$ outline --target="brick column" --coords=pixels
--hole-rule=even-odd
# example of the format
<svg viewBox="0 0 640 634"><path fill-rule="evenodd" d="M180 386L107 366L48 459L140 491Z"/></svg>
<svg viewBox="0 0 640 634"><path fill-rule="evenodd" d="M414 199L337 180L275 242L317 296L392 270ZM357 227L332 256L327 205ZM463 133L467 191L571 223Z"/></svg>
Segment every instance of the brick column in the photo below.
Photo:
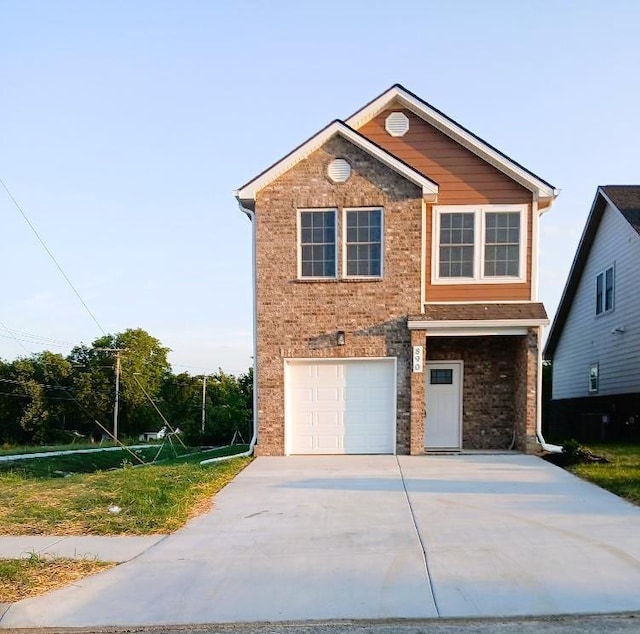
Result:
<svg viewBox="0 0 640 634"><path fill-rule="evenodd" d="M537 453L539 448L536 438L537 397L538 347L539 343L536 331L530 329L527 335L522 337L516 360L516 386L515 393L516 429L516 449L529 454Z"/></svg>
<svg viewBox="0 0 640 634"><path fill-rule="evenodd" d="M426 345L426 331L411 330L411 347L413 351L413 346L423 346L423 372L413 372L413 368L411 368L411 402L410 425L410 455L420 455L424 453L424 447L425 417L426 413L425 402L425 383L426 361L427 354Z"/></svg>

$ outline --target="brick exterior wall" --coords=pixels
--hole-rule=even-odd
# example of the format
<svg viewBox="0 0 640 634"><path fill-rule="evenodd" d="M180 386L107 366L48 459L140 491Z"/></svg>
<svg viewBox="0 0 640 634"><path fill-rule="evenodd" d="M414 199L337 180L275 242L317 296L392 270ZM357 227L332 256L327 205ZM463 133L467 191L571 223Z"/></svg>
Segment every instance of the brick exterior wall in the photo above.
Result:
<svg viewBox="0 0 640 634"><path fill-rule="evenodd" d="M450 360L463 360L463 449L506 450L515 442L515 449L532 452L535 448L535 425L537 344L535 332L531 331L528 336L436 337L427 338L427 359L431 361ZM426 403L427 412L430 404Z"/></svg>
<svg viewBox="0 0 640 634"><path fill-rule="evenodd" d="M397 452L403 454L417 449L411 417L411 336L406 325L407 315L420 312L420 290L422 199L420 189L340 137L335 137L259 192L255 204L258 320L257 327L258 432L257 455L282 455L284 451L284 362L285 358L397 357ZM342 279L342 209L352 207L382 207L384 211L384 278L380 280L355 281ZM297 220L298 208L338 208L338 280L310 281L297 279ZM335 157L347 158L352 168L351 176L346 183L334 184L326 178L326 166ZM336 346L338 330L346 332L346 346Z"/></svg>
<svg viewBox="0 0 640 634"><path fill-rule="evenodd" d="M516 420L516 449L531 454L540 452L540 447L537 442L536 437L537 395L538 349L539 342L536 330L530 329L526 337L521 337L516 356L516 383L515 398Z"/></svg>
<svg viewBox="0 0 640 634"><path fill-rule="evenodd" d="M285 451L285 414L284 367L286 359L397 357L397 413L396 428L397 454L423 454L425 435L425 373L412 373L411 345L424 345L426 360L464 360L463 407L463 449L508 449L515 437L516 449L535 452L537 336L533 329L528 336L464 337L427 337L425 331L408 331L407 315L420 314L422 205L421 190L341 137L335 137L260 191L256 199L257 329L257 400L258 440L255 455L282 455ZM342 209L356 207L382 207L384 211L384 278L380 280L343 280ZM298 209L331 208L338 209L338 280L298 280ZM350 178L343 184L332 183L326 176L327 164L337 156L348 160L353 170ZM337 331L346 332L346 345L337 346Z"/></svg>

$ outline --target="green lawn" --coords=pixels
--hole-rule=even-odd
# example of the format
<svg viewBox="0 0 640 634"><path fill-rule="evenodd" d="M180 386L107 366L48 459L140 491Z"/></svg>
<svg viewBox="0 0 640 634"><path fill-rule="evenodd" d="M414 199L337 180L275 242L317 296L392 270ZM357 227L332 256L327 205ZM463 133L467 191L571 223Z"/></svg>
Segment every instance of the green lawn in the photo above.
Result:
<svg viewBox="0 0 640 634"><path fill-rule="evenodd" d="M116 446L114 442L104 442L100 445L88 443L74 443L54 445L30 445L24 446L7 444L0 446L0 456L57 451L88 449L95 449L112 447Z"/></svg>
<svg viewBox="0 0 640 634"><path fill-rule="evenodd" d="M605 457L611 462L607 463L586 463L572 466L568 469L573 473L636 504L640 505L640 445L630 444L596 444L588 445L588 449L594 454Z"/></svg>
<svg viewBox="0 0 640 634"><path fill-rule="evenodd" d="M0 474L12 473L27 477L46 478L67 477L71 474L87 473L118 468L128 464L135 465L152 462L154 460L174 462L199 462L213 456L224 456L243 452L248 449L247 444L201 452L199 448L176 446L175 451L169 444L162 445L152 445L137 449L125 449L84 453L79 452L56 456L32 458L0 462Z"/></svg>
<svg viewBox="0 0 640 634"><path fill-rule="evenodd" d="M247 450L245 445L199 453L148 466L134 467L128 464L123 468L82 473L82 465L72 465L76 472L66 477L56 477L51 465L40 465L39 470L26 473L14 470L0 474L0 535L55 534L59 535L92 534L96 535L169 533L180 527L191 517L209 508L212 496L216 493L250 462L250 458L236 458L220 463L202 466L199 461L207 458ZM74 458L92 463L94 454L80 454ZM115 505L121 509L117 514L108 510ZM29 463L40 459L23 461ZM62 466L55 460L56 467Z"/></svg>

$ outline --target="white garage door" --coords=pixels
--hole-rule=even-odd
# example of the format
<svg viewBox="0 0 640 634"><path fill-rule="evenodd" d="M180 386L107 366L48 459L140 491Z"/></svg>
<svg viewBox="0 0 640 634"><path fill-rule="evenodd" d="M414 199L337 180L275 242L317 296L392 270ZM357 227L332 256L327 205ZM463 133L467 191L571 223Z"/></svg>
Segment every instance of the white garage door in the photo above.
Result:
<svg viewBox="0 0 640 634"><path fill-rule="evenodd" d="M304 362L289 361L286 365L285 378L287 454L391 454L395 452L396 405L395 390L395 359L377 359L371 360Z"/></svg>

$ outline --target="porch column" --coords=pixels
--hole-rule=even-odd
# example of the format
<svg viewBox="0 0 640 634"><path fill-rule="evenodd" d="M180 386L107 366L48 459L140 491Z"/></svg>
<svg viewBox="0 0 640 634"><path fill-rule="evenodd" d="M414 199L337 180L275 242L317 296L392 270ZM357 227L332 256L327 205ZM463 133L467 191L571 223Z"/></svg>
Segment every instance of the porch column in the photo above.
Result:
<svg viewBox="0 0 640 634"><path fill-rule="evenodd" d="M425 407L425 383L426 361L427 354L426 345L426 331L422 330L411 330L411 348L413 353L414 346L421 346L423 351L422 358L422 372L415 372L413 366L413 354L412 356L411 381L411 401L410 424L410 455L419 455L424 453L425 425L426 408Z"/></svg>
<svg viewBox="0 0 640 634"><path fill-rule="evenodd" d="M518 351L516 361L516 384L515 399L516 419L515 423L516 441L516 448L528 454L538 453L539 449L536 438L537 396L537 374L540 369L538 365L538 339L536 330L529 329L527 335L523 336Z"/></svg>

